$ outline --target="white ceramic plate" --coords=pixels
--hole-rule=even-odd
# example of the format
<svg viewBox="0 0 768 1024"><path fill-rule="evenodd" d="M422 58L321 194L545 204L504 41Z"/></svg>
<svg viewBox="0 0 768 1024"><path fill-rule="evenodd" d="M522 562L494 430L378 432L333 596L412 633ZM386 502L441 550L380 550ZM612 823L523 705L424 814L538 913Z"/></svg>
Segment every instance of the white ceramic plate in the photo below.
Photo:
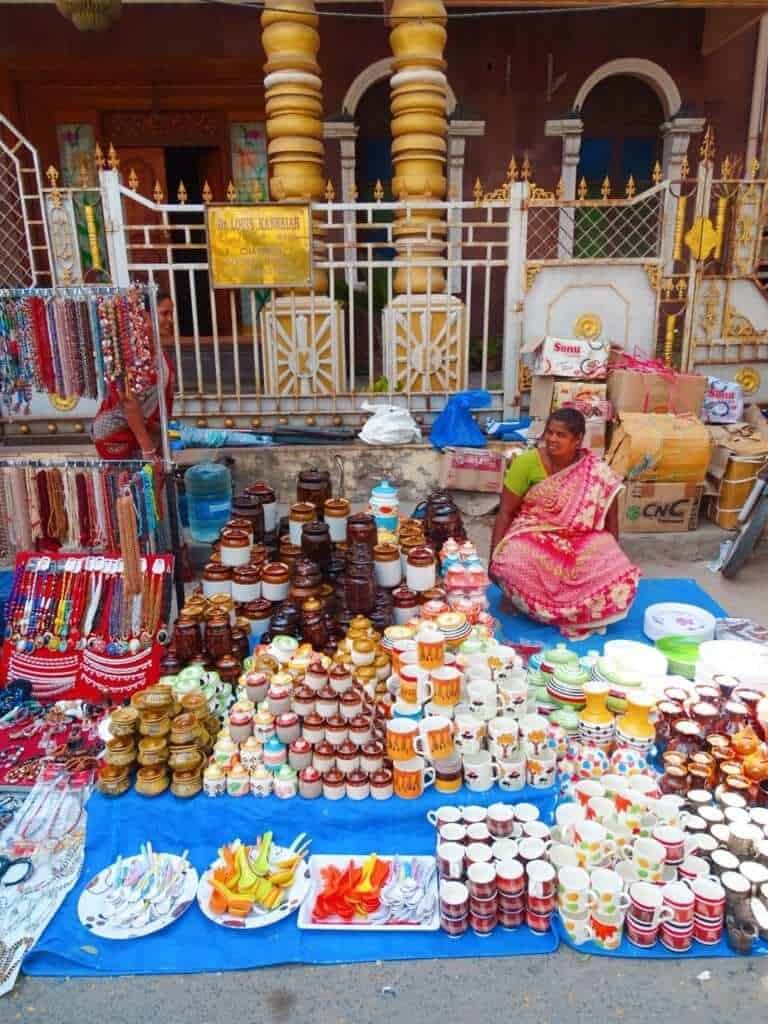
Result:
<svg viewBox="0 0 768 1024"><path fill-rule="evenodd" d="M210 911L209 902L211 892L210 875L214 869L223 865L223 861L218 858L202 876L197 891L197 899L201 910L208 919L221 926L236 929L251 929L262 928L278 922L296 911L302 904L310 888L310 873L305 860L298 865L292 885L284 894L283 902L273 910L266 911L255 907L247 917L243 918L226 913L219 915ZM275 862L291 855L292 850L273 844L270 855L270 861Z"/></svg>
<svg viewBox="0 0 768 1024"><path fill-rule="evenodd" d="M367 922L361 918L349 922L341 918L332 918L322 921L314 921L313 916L313 909L316 896L322 887L321 869L332 865L343 872L351 860L359 868L368 856L337 854L335 855L315 855L310 858L309 867L311 878L311 886L309 894L302 904L298 919L298 928L309 930L342 931L383 931L387 932L402 931L435 931L439 929L439 902L437 896L437 870L433 872L430 888L434 897L434 909L432 914L426 921L419 923L387 923L379 921ZM400 860L405 861L415 860L424 868L431 871L436 865L435 858L430 856L415 856L401 855ZM392 860L392 857L383 856L379 858L385 861Z"/></svg>
<svg viewBox="0 0 768 1024"><path fill-rule="evenodd" d="M654 642L665 636L681 636L689 640L710 641L714 638L716 621L713 615L698 606L671 602L663 602L649 606L644 613L644 635Z"/></svg>
<svg viewBox="0 0 768 1024"><path fill-rule="evenodd" d="M193 903L198 885L198 874L192 865L173 854L155 854L168 860L181 875L174 886L171 897L145 904L144 912L135 923L120 923L128 917L138 915L141 901L137 901L132 910L128 904L118 905L108 898L116 862L98 873L84 889L78 902L78 914L81 924L97 937L117 940L138 938L161 930L171 924L185 913ZM121 867L129 871L136 862L143 859L143 854L121 860Z"/></svg>

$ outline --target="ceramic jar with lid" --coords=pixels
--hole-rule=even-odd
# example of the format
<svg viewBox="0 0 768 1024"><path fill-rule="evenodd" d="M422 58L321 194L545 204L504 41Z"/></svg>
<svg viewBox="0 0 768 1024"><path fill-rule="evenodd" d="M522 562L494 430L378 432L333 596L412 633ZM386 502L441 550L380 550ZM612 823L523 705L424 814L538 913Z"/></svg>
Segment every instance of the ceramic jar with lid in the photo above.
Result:
<svg viewBox="0 0 768 1024"><path fill-rule="evenodd" d="M232 567L240 567L250 564L250 550L251 544L250 535L244 531L231 529L224 529L221 533L220 549L221 565Z"/></svg>
<svg viewBox="0 0 768 1024"><path fill-rule="evenodd" d="M260 565L249 564L236 567L233 571L231 585L231 596L236 605L245 605L261 597L261 570Z"/></svg>
<svg viewBox="0 0 768 1024"><path fill-rule="evenodd" d="M378 539L378 532L376 522L373 516L367 513L357 513L348 517L347 526L347 541L350 546L357 544L364 545L372 553Z"/></svg>
<svg viewBox="0 0 768 1024"><path fill-rule="evenodd" d="M292 704L293 709L299 717L304 718L313 713L315 709L315 695L311 688L303 684L294 688Z"/></svg>
<svg viewBox="0 0 768 1024"><path fill-rule="evenodd" d="M315 745L313 752L313 765L317 770L323 774L335 766L336 760L336 748L325 739Z"/></svg>
<svg viewBox="0 0 768 1024"><path fill-rule="evenodd" d="M216 562L209 562L203 567L202 578L203 594L206 599L218 594L231 595L232 568L227 565Z"/></svg>
<svg viewBox="0 0 768 1024"><path fill-rule="evenodd" d="M361 746L360 755L360 765L362 770L371 775L383 768L384 754L384 746L379 740L371 740Z"/></svg>
<svg viewBox="0 0 768 1024"><path fill-rule="evenodd" d="M230 656L232 649L232 641L231 626L229 616L224 613L216 613L206 622L205 633L205 646L209 655L216 661L226 656Z"/></svg>
<svg viewBox="0 0 768 1024"><path fill-rule="evenodd" d="M181 614L174 625L173 641L178 657L185 664L202 651L202 637L199 624L194 620L185 618Z"/></svg>
<svg viewBox="0 0 768 1024"><path fill-rule="evenodd" d="M280 799L289 799L295 797L298 792L298 776L296 770L289 764L284 764L275 772L273 789L274 795Z"/></svg>
<svg viewBox="0 0 768 1024"><path fill-rule="evenodd" d="M402 568L399 548L394 544L376 544L373 551L376 580L379 587L391 589L399 586L402 580Z"/></svg>
<svg viewBox="0 0 768 1024"><path fill-rule="evenodd" d="M303 727L303 736L311 745L316 745L324 740L325 736L325 719L314 711L304 718Z"/></svg>
<svg viewBox="0 0 768 1024"><path fill-rule="evenodd" d="M355 770L360 769L360 756L358 746L348 738L336 749L336 766L346 775Z"/></svg>
<svg viewBox="0 0 768 1024"><path fill-rule="evenodd" d="M229 716L229 730L231 739L235 744L244 742L249 737L253 735L253 714L252 710L235 704L230 711Z"/></svg>
<svg viewBox="0 0 768 1024"><path fill-rule="evenodd" d="M240 762L249 772L253 771L262 760L263 754L263 745L255 736L250 736L240 745L239 756Z"/></svg>
<svg viewBox="0 0 768 1024"><path fill-rule="evenodd" d="M328 523L313 521L303 523L301 534L301 547L303 556L318 566L325 573L330 566L332 549L332 544Z"/></svg>
<svg viewBox="0 0 768 1024"><path fill-rule="evenodd" d="M368 774L360 769L356 769L346 775L346 794L349 799L354 800L362 800L368 798L370 794L370 786Z"/></svg>
<svg viewBox="0 0 768 1024"><path fill-rule="evenodd" d="M234 497L232 503L232 510L233 516L246 519L251 523L253 536L251 543L262 541L265 530L264 512L260 495L245 491Z"/></svg>
<svg viewBox="0 0 768 1024"><path fill-rule="evenodd" d="M354 688L349 688L340 698L340 716L351 723L355 719L362 714L364 705L363 696L361 692Z"/></svg>
<svg viewBox="0 0 768 1024"><path fill-rule="evenodd" d="M329 472L314 466L302 468L298 474L296 494L298 503L311 503L317 508L318 513L322 513L325 501L331 498L331 481Z"/></svg>
<svg viewBox="0 0 768 1024"><path fill-rule="evenodd" d="M328 673L322 661L318 659L311 662L306 671L304 679L304 683L316 694L321 689L328 684Z"/></svg>
<svg viewBox="0 0 768 1024"><path fill-rule="evenodd" d="M418 594L406 586L399 586L393 592L393 618L396 625L404 625L412 619L417 613L419 606L419 599Z"/></svg>
<svg viewBox="0 0 768 1024"><path fill-rule="evenodd" d="M372 727L371 718L366 714L359 714L349 721L349 737L357 746L361 747L370 742L372 738Z"/></svg>
<svg viewBox="0 0 768 1024"><path fill-rule="evenodd" d="M278 738L282 743L289 744L301 735L301 727L298 715L293 711L289 710L280 714L276 717L275 724L276 734Z"/></svg>
<svg viewBox="0 0 768 1024"><path fill-rule="evenodd" d="M327 719L325 723L325 740L335 747L340 746L349 736L348 721L339 714L334 714Z"/></svg>
<svg viewBox="0 0 768 1024"><path fill-rule="evenodd" d="M312 746L305 737L299 736L290 743L288 753L288 760L292 767L298 771L300 771L312 764Z"/></svg>
<svg viewBox="0 0 768 1024"><path fill-rule="evenodd" d="M328 498L324 504L324 518L329 529L330 541L335 544L346 542L347 536L347 523L350 513L350 502L345 498Z"/></svg>
<svg viewBox="0 0 768 1024"><path fill-rule="evenodd" d="M221 681L231 686L235 686L239 678L241 670L241 661L231 653L224 655L216 661L216 670ZM232 630L234 646L234 635L236 631Z"/></svg>
<svg viewBox="0 0 768 1024"><path fill-rule="evenodd" d="M320 716L326 720L338 713L339 707L339 699L334 689L326 684L316 695L316 711Z"/></svg>
<svg viewBox="0 0 768 1024"><path fill-rule="evenodd" d="M391 798L393 794L393 777L392 773L389 769L383 768L375 772L370 777L370 794L373 799L378 800L385 800Z"/></svg>
<svg viewBox="0 0 768 1024"><path fill-rule="evenodd" d="M258 641L268 630L272 614L272 603L267 599L262 597L248 603L243 609L244 616L249 622L251 637Z"/></svg>
<svg viewBox="0 0 768 1024"><path fill-rule="evenodd" d="M328 683L331 689L336 693L340 695L344 694L353 684L353 679L350 671L344 664L335 664L331 669L328 678Z"/></svg>
<svg viewBox="0 0 768 1024"><path fill-rule="evenodd" d="M288 596L290 588L290 572L288 566L282 562L271 562L262 567L261 574L261 580L262 598L272 602L280 602L285 600Z"/></svg>
<svg viewBox="0 0 768 1024"><path fill-rule="evenodd" d="M371 511L375 518L378 529L392 531L397 529L399 517L399 505L398 490L390 484L388 480L384 480L372 489L369 501Z"/></svg>
<svg viewBox="0 0 768 1024"><path fill-rule="evenodd" d="M275 717L268 709L260 709L253 717L253 735L260 740L262 744L266 743L269 739L275 735Z"/></svg>
<svg viewBox="0 0 768 1024"><path fill-rule="evenodd" d="M246 692L248 699L255 704L259 704L265 699L268 690L269 682L267 675L263 672L252 671L248 671L241 676L239 680L240 685L245 687Z"/></svg>
<svg viewBox="0 0 768 1024"><path fill-rule="evenodd" d="M290 543L300 548L303 528L305 524L312 523L317 517L315 505L309 502L297 502L290 506L289 515L289 535Z"/></svg>
<svg viewBox="0 0 768 1024"><path fill-rule="evenodd" d="M413 548L408 552L406 570L406 585L412 591L419 593L426 591L435 586L436 578L436 561L434 553L431 548L424 546L418 546Z"/></svg>
<svg viewBox="0 0 768 1024"><path fill-rule="evenodd" d="M298 787L300 796L305 799L314 799L319 798L322 794L322 775L316 768L309 766L300 771Z"/></svg>
<svg viewBox="0 0 768 1024"><path fill-rule="evenodd" d="M244 517L232 517L225 525L220 532L219 541L225 530L235 530L242 531L248 534L249 540L249 545L252 546L254 542L253 524L250 520Z"/></svg>
<svg viewBox="0 0 768 1024"><path fill-rule="evenodd" d="M273 774L264 764L260 764L250 775L250 790L253 795L257 797L266 797L270 795L272 791L274 781Z"/></svg>
<svg viewBox="0 0 768 1024"><path fill-rule="evenodd" d="M284 679L286 673L277 673L273 677L267 692L267 705L272 715L277 716L282 714L291 710L292 692L292 686L290 681Z"/></svg>
<svg viewBox="0 0 768 1024"><path fill-rule="evenodd" d="M344 586L344 598L347 606L352 613L356 614L360 613L367 614L373 611L376 601L376 587L374 563L371 556L370 562L366 564L359 562L353 565L347 565Z"/></svg>
<svg viewBox="0 0 768 1024"><path fill-rule="evenodd" d="M273 736L264 744L262 754L264 766L271 771L275 771L283 764L287 763L287 746L279 741L277 736Z"/></svg>
<svg viewBox="0 0 768 1024"><path fill-rule="evenodd" d="M203 773L203 790L206 796L213 797L223 796L226 791L226 777L223 770L216 762L212 762L205 769Z"/></svg>
<svg viewBox="0 0 768 1024"><path fill-rule="evenodd" d="M264 533L271 534L277 530L277 504L275 492L272 487L263 482L259 481L247 486L244 491L244 494L258 498L263 511Z"/></svg>
<svg viewBox="0 0 768 1024"><path fill-rule="evenodd" d="M331 800L338 800L346 797L346 776L336 767L330 769L323 774L323 794L326 799Z"/></svg>

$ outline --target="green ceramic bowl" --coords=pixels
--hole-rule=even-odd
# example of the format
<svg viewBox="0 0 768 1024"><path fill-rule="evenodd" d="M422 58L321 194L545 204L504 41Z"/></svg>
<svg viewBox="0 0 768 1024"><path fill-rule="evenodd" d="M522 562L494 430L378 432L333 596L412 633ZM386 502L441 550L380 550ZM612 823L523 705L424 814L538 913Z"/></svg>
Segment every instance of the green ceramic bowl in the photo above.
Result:
<svg viewBox="0 0 768 1024"><path fill-rule="evenodd" d="M696 666L699 656L700 641L696 641L680 636L666 636L658 639L655 644L656 648L668 658L668 673L680 675L690 680L694 680Z"/></svg>

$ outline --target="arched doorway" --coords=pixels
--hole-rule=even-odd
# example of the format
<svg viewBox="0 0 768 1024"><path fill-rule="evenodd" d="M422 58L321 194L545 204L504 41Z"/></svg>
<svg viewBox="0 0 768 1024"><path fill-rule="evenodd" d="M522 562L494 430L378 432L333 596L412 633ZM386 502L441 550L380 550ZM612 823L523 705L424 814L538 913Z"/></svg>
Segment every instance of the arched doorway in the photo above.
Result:
<svg viewBox="0 0 768 1024"><path fill-rule="evenodd" d="M609 177L613 196L623 196L627 181L632 176L638 192L651 187L654 164L662 159L662 143L660 128L665 120L665 111L656 91L644 80L631 74L619 74L601 79L588 93L581 109L583 131L577 178L586 180L589 197L599 197L604 180Z"/></svg>
<svg viewBox="0 0 768 1024"><path fill-rule="evenodd" d="M374 83L363 95L357 107L356 120L358 130L356 142L356 185L359 199L364 202L374 202L374 190L378 180L384 188L384 198L391 202L392 161L391 157L390 104L390 87L388 78Z"/></svg>

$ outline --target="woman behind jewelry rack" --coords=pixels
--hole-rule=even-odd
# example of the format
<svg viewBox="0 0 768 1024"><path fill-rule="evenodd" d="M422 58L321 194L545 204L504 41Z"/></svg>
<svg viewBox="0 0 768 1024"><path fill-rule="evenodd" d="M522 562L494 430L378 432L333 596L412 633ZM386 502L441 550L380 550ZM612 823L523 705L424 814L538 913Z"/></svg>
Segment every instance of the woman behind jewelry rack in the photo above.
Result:
<svg viewBox="0 0 768 1024"><path fill-rule="evenodd" d="M162 457L160 399L161 391L169 418L172 414L173 392L173 370L167 358L163 352L163 381L152 386L139 397L127 386L124 392L113 390L102 403L94 419L91 430L93 442L100 456L106 459L128 459L140 457L148 461L155 461ZM159 290L157 300L158 320L160 327L159 345L173 341L173 304L170 293Z"/></svg>

